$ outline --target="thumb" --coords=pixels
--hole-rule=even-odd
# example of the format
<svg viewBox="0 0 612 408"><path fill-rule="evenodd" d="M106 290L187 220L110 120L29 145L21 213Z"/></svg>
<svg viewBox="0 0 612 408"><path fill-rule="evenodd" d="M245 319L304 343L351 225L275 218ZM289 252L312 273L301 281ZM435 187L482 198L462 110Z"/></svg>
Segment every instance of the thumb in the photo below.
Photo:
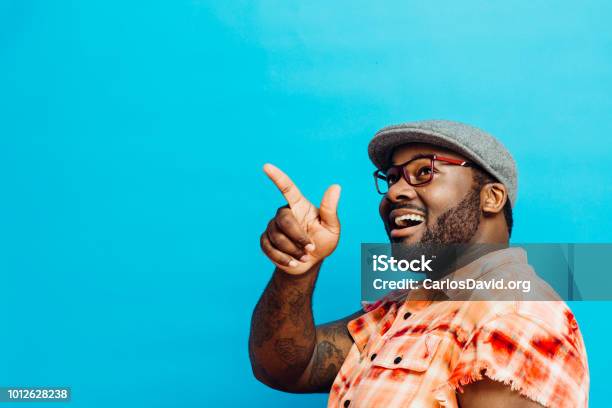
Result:
<svg viewBox="0 0 612 408"><path fill-rule="evenodd" d="M340 231L340 225L337 213L338 202L340 197L341 188L340 185L334 184L327 189L322 199L319 210L320 214L321 224L330 231L338 235Z"/></svg>

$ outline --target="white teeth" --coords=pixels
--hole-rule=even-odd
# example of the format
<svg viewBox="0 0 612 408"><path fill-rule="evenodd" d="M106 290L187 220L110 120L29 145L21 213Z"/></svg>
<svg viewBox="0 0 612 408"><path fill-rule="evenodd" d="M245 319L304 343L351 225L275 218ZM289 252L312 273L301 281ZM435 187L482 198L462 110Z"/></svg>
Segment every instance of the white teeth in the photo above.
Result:
<svg viewBox="0 0 612 408"><path fill-rule="evenodd" d="M421 222L425 221L425 219L423 216L415 214L406 214L396 217L394 221L399 226L407 226L407 220Z"/></svg>

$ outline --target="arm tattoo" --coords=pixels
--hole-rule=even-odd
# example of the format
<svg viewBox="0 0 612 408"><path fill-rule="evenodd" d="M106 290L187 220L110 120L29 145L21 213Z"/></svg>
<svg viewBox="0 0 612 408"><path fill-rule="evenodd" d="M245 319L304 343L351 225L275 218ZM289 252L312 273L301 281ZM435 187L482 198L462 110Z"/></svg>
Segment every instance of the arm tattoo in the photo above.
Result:
<svg viewBox="0 0 612 408"><path fill-rule="evenodd" d="M327 389L337 374L344 360L344 356L341 350L332 343L326 340L318 343L316 349L312 368L309 380L310 386L318 390L323 389Z"/></svg>
<svg viewBox="0 0 612 408"><path fill-rule="evenodd" d="M294 326L298 328L303 327L303 333L304 337L311 337L314 333L314 325L310 316L310 311L308 303L309 296L295 288L292 288L288 297L289 311L289 317Z"/></svg>
<svg viewBox="0 0 612 408"><path fill-rule="evenodd" d="M290 338L283 338L276 341L275 345L275 349L281 360L289 366L293 366L299 364L308 359L308 348L300 346L295 343L294 339Z"/></svg>
<svg viewBox="0 0 612 408"><path fill-rule="evenodd" d="M275 272L253 312L249 349L253 370L257 378L271 386L277 385L279 389L313 392L322 392L329 391L330 386L339 371L352 344L352 339L346 326L349 316L344 319L315 327L311 307L311 300L316 278L316 274L303 279L297 279Z"/></svg>
<svg viewBox="0 0 612 408"><path fill-rule="evenodd" d="M329 340L334 343L340 339L345 338L350 338L350 334L346 325L346 322L341 322L335 323L323 326L320 327L320 333L322 337Z"/></svg>
<svg viewBox="0 0 612 408"><path fill-rule="evenodd" d="M307 298L305 294L299 290L295 288L291 288L288 296L287 300L289 307L289 316L291 321L295 326L299 326L302 321L301 315L304 314L307 303Z"/></svg>
<svg viewBox="0 0 612 408"><path fill-rule="evenodd" d="M278 329L282 326L287 316L283 309L279 284L274 279L271 280L268 288L265 294L257 305L253 315L253 325L252 330L253 342L256 347L262 347L265 342L270 340Z"/></svg>

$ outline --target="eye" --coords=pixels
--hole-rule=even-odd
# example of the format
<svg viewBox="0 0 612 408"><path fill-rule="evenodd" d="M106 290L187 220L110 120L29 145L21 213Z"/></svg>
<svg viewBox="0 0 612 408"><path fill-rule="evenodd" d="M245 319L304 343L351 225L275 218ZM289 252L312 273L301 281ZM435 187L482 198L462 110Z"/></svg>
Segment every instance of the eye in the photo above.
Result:
<svg viewBox="0 0 612 408"><path fill-rule="evenodd" d="M416 176L419 177L427 176L431 174L432 173L432 169L431 166L427 165L428 166L423 166L418 169L416 173Z"/></svg>
<svg viewBox="0 0 612 408"><path fill-rule="evenodd" d="M386 177L388 185L391 185L395 183L399 180L399 172L395 169L391 169L387 172Z"/></svg>
<svg viewBox="0 0 612 408"><path fill-rule="evenodd" d="M388 175L387 177L387 181L389 185L396 183L398 180L398 179L397 175Z"/></svg>

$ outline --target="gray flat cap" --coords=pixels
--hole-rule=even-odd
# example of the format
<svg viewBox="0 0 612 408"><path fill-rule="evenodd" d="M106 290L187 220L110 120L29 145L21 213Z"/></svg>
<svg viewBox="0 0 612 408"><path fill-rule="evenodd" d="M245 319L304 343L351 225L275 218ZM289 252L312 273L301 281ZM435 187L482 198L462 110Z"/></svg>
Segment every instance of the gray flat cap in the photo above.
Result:
<svg viewBox="0 0 612 408"><path fill-rule="evenodd" d="M426 143L446 148L456 152L479 165L506 186L512 206L514 206L517 194L518 180L516 165L508 150L493 136L475 127L462 123L444 120L426 120L389 126L379 130L371 141L368 148L369 157L377 168L385 171L391 164L392 151L399 146L409 143Z"/></svg>

